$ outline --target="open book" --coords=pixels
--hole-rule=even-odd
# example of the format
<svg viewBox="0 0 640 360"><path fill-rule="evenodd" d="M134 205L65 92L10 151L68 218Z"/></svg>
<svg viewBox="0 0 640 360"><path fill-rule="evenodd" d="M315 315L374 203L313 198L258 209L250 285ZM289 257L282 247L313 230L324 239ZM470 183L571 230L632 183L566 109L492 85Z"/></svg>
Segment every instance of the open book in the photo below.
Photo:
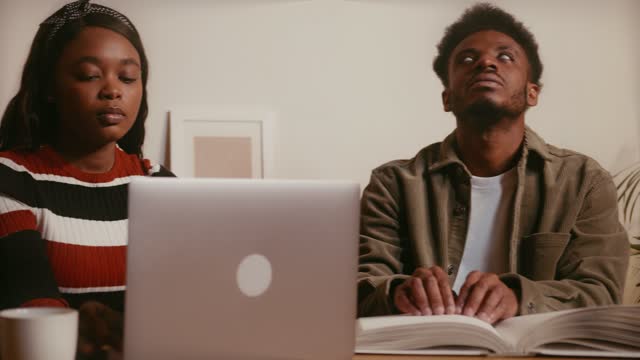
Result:
<svg viewBox="0 0 640 360"><path fill-rule="evenodd" d="M640 305L636 306L609 306L584 308L515 317L501 322L494 327L476 318L458 315L420 316L391 316L360 318L357 323L356 353L477 355L484 354L516 355L589 356L627 358L640 358Z"/></svg>

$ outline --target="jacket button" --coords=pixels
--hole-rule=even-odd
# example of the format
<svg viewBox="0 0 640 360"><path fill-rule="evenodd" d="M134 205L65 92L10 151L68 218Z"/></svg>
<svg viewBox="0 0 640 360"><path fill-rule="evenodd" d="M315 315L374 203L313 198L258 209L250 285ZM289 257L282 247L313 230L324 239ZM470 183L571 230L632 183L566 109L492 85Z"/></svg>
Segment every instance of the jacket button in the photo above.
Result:
<svg viewBox="0 0 640 360"><path fill-rule="evenodd" d="M528 309L530 313L535 313L536 311L535 312L535 307L533 303L531 302L530 301L527 305L527 309Z"/></svg>
<svg viewBox="0 0 640 360"><path fill-rule="evenodd" d="M455 269L454 265L449 265L447 268L447 273L449 276L453 275L454 269Z"/></svg>
<svg viewBox="0 0 640 360"><path fill-rule="evenodd" d="M454 215L456 216L460 216L466 213L466 207L462 205L457 205L454 209Z"/></svg>

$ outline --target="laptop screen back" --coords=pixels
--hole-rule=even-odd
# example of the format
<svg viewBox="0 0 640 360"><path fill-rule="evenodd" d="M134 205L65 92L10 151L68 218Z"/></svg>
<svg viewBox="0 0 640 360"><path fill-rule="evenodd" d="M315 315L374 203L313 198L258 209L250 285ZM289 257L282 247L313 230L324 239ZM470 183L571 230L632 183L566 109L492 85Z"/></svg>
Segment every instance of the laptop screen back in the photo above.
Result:
<svg viewBox="0 0 640 360"><path fill-rule="evenodd" d="M129 236L125 322L125 359L339 359L351 359L354 347L354 324L356 313L356 285L359 213L359 187L356 183L304 181L184 179L139 178L131 182L129 190Z"/></svg>

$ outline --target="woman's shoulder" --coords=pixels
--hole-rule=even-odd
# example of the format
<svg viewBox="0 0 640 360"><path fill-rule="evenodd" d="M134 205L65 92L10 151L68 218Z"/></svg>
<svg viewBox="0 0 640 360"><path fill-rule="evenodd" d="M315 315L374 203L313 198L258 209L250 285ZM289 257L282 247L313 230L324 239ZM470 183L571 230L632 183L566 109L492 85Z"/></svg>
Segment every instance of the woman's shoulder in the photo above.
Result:
<svg viewBox="0 0 640 360"><path fill-rule="evenodd" d="M42 155L39 150L34 151L12 150L0 151L0 198L6 202L8 198L22 203L32 205L35 203L34 180L43 174L49 174L51 167L42 159Z"/></svg>
<svg viewBox="0 0 640 360"><path fill-rule="evenodd" d="M37 182L50 180L62 177L64 170L62 165L55 158L50 156L49 152L44 148L40 148L36 150L10 150L0 151L0 193L8 194L21 188L21 191L29 193L33 191L34 186Z"/></svg>
<svg viewBox="0 0 640 360"><path fill-rule="evenodd" d="M42 148L40 149L31 151L27 150L10 150L0 151L0 166L2 166L8 170L16 172L21 171L25 171L33 173L47 173L54 166L46 155L46 151Z"/></svg>
<svg viewBox="0 0 640 360"><path fill-rule="evenodd" d="M160 164L152 163L149 159L141 158L134 154L129 154L118 148L118 153L119 159L118 163L123 176L140 175L158 177L176 177L173 173Z"/></svg>
<svg viewBox="0 0 640 360"><path fill-rule="evenodd" d="M149 163L149 169L147 173L147 176L156 177L176 177L176 175L162 165L160 164L153 164Z"/></svg>

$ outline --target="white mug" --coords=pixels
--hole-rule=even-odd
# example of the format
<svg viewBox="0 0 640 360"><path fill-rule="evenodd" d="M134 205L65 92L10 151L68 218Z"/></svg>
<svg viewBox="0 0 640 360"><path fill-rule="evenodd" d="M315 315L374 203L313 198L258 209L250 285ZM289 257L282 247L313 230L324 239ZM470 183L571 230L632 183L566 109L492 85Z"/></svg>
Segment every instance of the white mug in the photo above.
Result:
<svg viewBox="0 0 640 360"><path fill-rule="evenodd" d="M19 308L0 311L0 359L5 360L75 360L78 334L78 313L75 309L61 308L45 308L34 307L30 308Z"/></svg>

